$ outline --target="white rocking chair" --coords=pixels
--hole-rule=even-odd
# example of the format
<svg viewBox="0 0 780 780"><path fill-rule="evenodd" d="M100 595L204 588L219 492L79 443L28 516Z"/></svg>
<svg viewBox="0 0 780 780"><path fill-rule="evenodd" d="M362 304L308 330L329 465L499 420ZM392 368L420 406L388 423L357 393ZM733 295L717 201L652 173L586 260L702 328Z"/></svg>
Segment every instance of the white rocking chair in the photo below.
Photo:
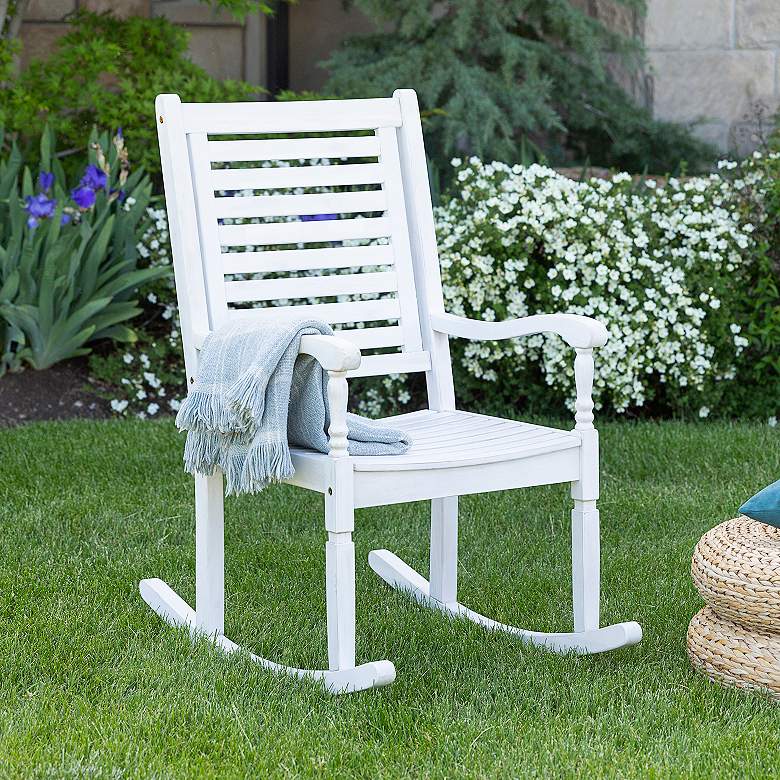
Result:
<svg viewBox="0 0 780 780"><path fill-rule="evenodd" d="M289 482L325 495L328 670L293 669L252 655L257 662L270 669L320 680L334 693L377 687L393 682L396 670L389 660L355 664L354 508L431 499L430 580L425 579L387 549L370 552L369 565L391 586L409 592L423 604L559 652L596 653L636 644L643 634L635 621L599 628L599 489L598 438L592 414L593 349L606 343L607 329L594 319L566 314L539 315L506 322L480 322L445 314L419 110L414 90L397 90L390 99L183 105L176 94L157 97L156 112L188 382L197 370L198 350L208 332L234 317L256 321L288 314L306 314L342 327L337 336L305 336L300 351L316 358L327 372L331 419L328 455L297 449L291 453L296 475ZM458 495L565 482L571 483L574 631L546 634L503 625L468 609L456 600ZM481 339L515 338L540 333L558 334L576 351L576 428L566 431L456 410L447 336ZM224 599L223 476L196 477L196 606L194 611L160 578L140 582L141 597L166 621L210 638L228 653L240 649L223 634ZM393 417L392 425L410 431L414 444L405 455L392 457L350 457L347 452L345 413L349 377L425 371L429 409ZM385 270L300 277L299 271L385 266ZM308 165L237 167L232 164L306 160ZM233 224L234 218L279 217L277 221ZM339 215L339 219L299 221L298 216ZM248 308L234 305L275 301L284 305ZM276 278L234 279L234 275L270 274ZM244 140L218 140L224 136L244 135ZM250 189L252 196L233 196Z"/></svg>

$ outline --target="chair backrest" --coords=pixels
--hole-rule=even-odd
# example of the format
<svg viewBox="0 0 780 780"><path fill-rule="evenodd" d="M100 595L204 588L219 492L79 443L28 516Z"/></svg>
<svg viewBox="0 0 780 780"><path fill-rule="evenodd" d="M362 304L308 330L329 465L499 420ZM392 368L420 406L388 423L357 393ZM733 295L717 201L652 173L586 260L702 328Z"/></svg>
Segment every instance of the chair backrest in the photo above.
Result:
<svg viewBox="0 0 780 780"><path fill-rule="evenodd" d="M429 187L416 94L411 90L398 90L392 98L358 100L200 104L183 104L176 95L158 95L156 111L177 289L188 374L194 374L196 336L238 317L256 321L288 314L310 316L327 321L365 353L357 376L423 371L427 374L430 404L434 408L452 407L452 382L446 340L429 330L428 315L443 308Z"/></svg>

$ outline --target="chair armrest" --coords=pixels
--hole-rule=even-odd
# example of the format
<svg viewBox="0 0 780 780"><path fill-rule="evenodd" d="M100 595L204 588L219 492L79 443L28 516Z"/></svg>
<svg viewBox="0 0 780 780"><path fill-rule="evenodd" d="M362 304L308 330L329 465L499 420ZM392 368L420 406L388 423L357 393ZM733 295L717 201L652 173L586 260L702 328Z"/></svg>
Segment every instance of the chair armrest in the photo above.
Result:
<svg viewBox="0 0 780 780"><path fill-rule="evenodd" d="M315 358L326 371L344 372L358 368L361 362L361 354L359 348L345 339L328 335L304 335L301 340L299 353L309 355Z"/></svg>
<svg viewBox="0 0 780 780"><path fill-rule="evenodd" d="M498 322L480 321L445 313L434 313L430 318L433 330L453 336L467 338L474 340L498 340L542 333L553 333L562 337L566 343L575 348L587 349L603 346L608 338L608 331L602 323L590 317L571 314L554 314L534 315L517 319Z"/></svg>
<svg viewBox="0 0 780 780"><path fill-rule="evenodd" d="M299 354L306 354L315 358L326 371L342 372L358 368L361 361L361 355L359 349L349 341L335 336L325 335L304 335L301 339ZM197 350L202 349L204 342L209 333L194 333L194 345Z"/></svg>

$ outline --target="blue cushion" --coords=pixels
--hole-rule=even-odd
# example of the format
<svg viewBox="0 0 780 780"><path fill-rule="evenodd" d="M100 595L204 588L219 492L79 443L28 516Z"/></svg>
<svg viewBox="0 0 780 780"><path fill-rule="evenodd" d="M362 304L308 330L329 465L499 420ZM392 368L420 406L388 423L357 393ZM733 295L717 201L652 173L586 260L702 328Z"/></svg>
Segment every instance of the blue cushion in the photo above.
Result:
<svg viewBox="0 0 780 780"><path fill-rule="evenodd" d="M741 506L739 511L743 514L753 519L778 527L780 527L780 479L760 491Z"/></svg>

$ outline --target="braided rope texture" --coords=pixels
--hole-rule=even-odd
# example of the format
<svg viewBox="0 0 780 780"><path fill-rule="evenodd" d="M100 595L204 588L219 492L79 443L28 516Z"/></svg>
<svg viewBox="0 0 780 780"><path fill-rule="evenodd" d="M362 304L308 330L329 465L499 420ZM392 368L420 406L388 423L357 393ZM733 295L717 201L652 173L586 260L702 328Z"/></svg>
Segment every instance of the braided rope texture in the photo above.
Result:
<svg viewBox="0 0 780 780"><path fill-rule="evenodd" d="M714 680L739 687L761 689L780 701L780 529L741 516L720 524L706 533L697 545L692 559L691 572L694 584L707 605L692 618L687 633L687 649L692 665Z"/></svg>

